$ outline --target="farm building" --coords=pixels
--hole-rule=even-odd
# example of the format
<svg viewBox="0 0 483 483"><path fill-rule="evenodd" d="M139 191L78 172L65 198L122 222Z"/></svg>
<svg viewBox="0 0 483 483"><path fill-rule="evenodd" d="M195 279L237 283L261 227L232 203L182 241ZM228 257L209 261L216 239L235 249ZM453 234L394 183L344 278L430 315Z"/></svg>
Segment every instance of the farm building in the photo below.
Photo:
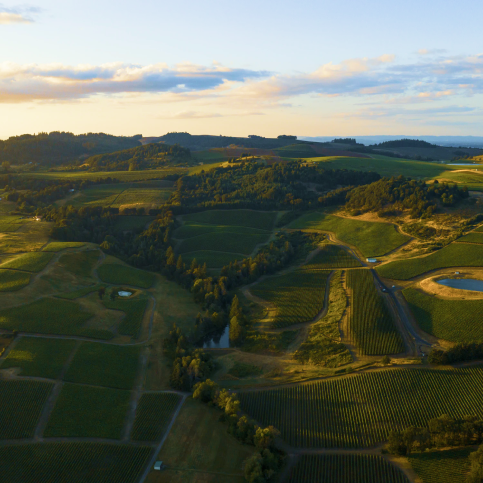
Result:
<svg viewBox="0 0 483 483"><path fill-rule="evenodd" d="M369 263L376 263L377 261L377 259L375 258L368 258L365 260Z"/></svg>
<svg viewBox="0 0 483 483"><path fill-rule="evenodd" d="M163 469L164 467L163 462L161 461L157 461L154 466L154 470L158 470L158 471Z"/></svg>

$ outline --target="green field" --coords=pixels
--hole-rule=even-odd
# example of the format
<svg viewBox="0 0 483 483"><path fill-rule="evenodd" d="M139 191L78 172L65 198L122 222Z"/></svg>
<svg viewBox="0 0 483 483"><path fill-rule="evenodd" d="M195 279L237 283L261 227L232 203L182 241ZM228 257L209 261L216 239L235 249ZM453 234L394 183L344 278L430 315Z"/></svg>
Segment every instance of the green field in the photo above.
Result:
<svg viewBox="0 0 483 483"><path fill-rule="evenodd" d="M91 275L92 271L99 259L100 254L99 250L90 250L88 251L82 251L75 253L67 253L61 256L59 260L59 265L69 272L77 276L89 278Z"/></svg>
<svg viewBox="0 0 483 483"><path fill-rule="evenodd" d="M57 400L45 431L45 437L83 437L120 439L129 403L130 395L129 391L100 387L92 387L73 384L64 384Z"/></svg>
<svg viewBox="0 0 483 483"><path fill-rule="evenodd" d="M460 242L472 243L479 244L483 244L483 233L479 232L473 232L459 238L457 241Z"/></svg>
<svg viewBox="0 0 483 483"><path fill-rule="evenodd" d="M304 267L310 270L335 268L333 269L359 267L363 265L347 251L336 245L328 244L321 247L320 250Z"/></svg>
<svg viewBox="0 0 483 483"><path fill-rule="evenodd" d="M409 480L401 470L379 455L353 454L328 454L326 455L302 455L297 463L290 473L286 483L387 483L409 483Z"/></svg>
<svg viewBox="0 0 483 483"><path fill-rule="evenodd" d="M92 342L83 342L76 354L65 376L65 380L69 382L103 386L121 389L131 389L133 385L138 370L140 351L140 347L136 346L124 346L110 345Z"/></svg>
<svg viewBox="0 0 483 483"><path fill-rule="evenodd" d="M376 288L372 273L368 270L349 270L347 274L347 286L350 292L349 330L351 339L357 346L362 354L369 355L397 354L404 351L404 345L400 334L394 322L393 317L381 295Z"/></svg>
<svg viewBox="0 0 483 483"><path fill-rule="evenodd" d="M296 324L312 321L323 308L325 293L329 271L319 271L298 270L279 276L266 278L266 279L250 288L251 293L269 302L276 307L277 312L271 324L273 328L281 328Z"/></svg>
<svg viewBox="0 0 483 483"><path fill-rule="evenodd" d="M148 447L94 443L74 443L36 443L18 446L0 446L0 461L2 461L2 470L0 474L0 483L119 483L132 483L138 480L151 454L152 449Z"/></svg>
<svg viewBox="0 0 483 483"><path fill-rule="evenodd" d="M8 381L0 380L0 439L16 439L29 438L33 437L42 409L54 385L47 382L12 380Z"/></svg>
<svg viewBox="0 0 483 483"><path fill-rule="evenodd" d="M116 232L133 231L141 231L151 223L155 218L152 216L142 216L126 215L116 217L115 228Z"/></svg>
<svg viewBox="0 0 483 483"><path fill-rule="evenodd" d="M3 270L0 269L0 292L10 292L19 290L24 287L30 283L31 274L27 272L17 271L9 269Z"/></svg>
<svg viewBox="0 0 483 483"><path fill-rule="evenodd" d="M470 190L475 191L483 191L483 173L481 170L481 165L479 166L480 170L477 172L473 171L469 171L469 169L475 169L470 167L464 167L465 171L446 171L441 174L438 178L445 181L451 181L457 183L460 187L465 186Z"/></svg>
<svg viewBox="0 0 483 483"><path fill-rule="evenodd" d="M22 226L24 222L21 217L14 215L2 215L0 218L0 233L5 233L14 232Z"/></svg>
<svg viewBox="0 0 483 483"><path fill-rule="evenodd" d="M183 225L176 229L173 235L175 239L186 239L203 235L211 234L222 235L229 233L257 235L263 235L267 236L271 233L270 231L254 228L250 228L242 226L218 225L212 225L203 223L189 222L183 223Z"/></svg>
<svg viewBox="0 0 483 483"><path fill-rule="evenodd" d="M242 403L242 409L260 423L277 427L281 432L284 440L293 446L313 448L344 448L369 447L386 440L390 430L401 430L410 426L425 426L429 419L445 414L455 417L474 414L481 418L483 414L483 367L473 367L460 369L442 370L416 369L401 369L372 372L321 382L293 386L280 389L254 392L240 392L239 397Z"/></svg>
<svg viewBox="0 0 483 483"><path fill-rule="evenodd" d="M473 448L464 448L464 449L440 451L420 453L413 453L408 458L411 465L423 483L467 483L466 477L470 467L469 454L476 450Z"/></svg>
<svg viewBox="0 0 483 483"><path fill-rule="evenodd" d="M413 288L407 288L403 292L411 310L422 330L439 338L454 342L466 342L483 341L483 325L481 322L481 315L483 312L483 300L458 300L442 299L431 296Z"/></svg>
<svg viewBox="0 0 483 483"><path fill-rule="evenodd" d="M70 340L40 338L22 337L9 352L6 358L1 365L1 369L5 369L17 367L21 369L20 375L57 379L60 375L65 363L76 346L76 341Z"/></svg>
<svg viewBox="0 0 483 483"><path fill-rule="evenodd" d="M288 225L288 229L298 229L317 230L333 232L338 239L359 249L362 254L367 257L381 256L397 248L410 239L397 231L394 225L386 223L370 222L344 218L316 212L303 215L298 219Z"/></svg>
<svg viewBox="0 0 483 483"><path fill-rule="evenodd" d="M178 416L157 458L165 463L167 467L164 471L150 471L146 483L245 483L242 466L245 459L253 453L254 447L238 442L232 435L228 434L226 425L219 421L220 412L213 408L189 398L184 403Z"/></svg>
<svg viewBox="0 0 483 483"><path fill-rule="evenodd" d="M7 262L0 265L0 269L11 269L22 270L32 272L39 272L44 269L53 257L53 253L43 252L29 252Z"/></svg>
<svg viewBox="0 0 483 483"><path fill-rule="evenodd" d="M157 441L162 437L172 419L173 415L181 400L181 396L173 393L144 393L139 401L136 411L136 415L131 434L131 439L137 441Z"/></svg>
<svg viewBox="0 0 483 483"><path fill-rule="evenodd" d="M41 251L48 252L57 252L70 248L78 248L82 247L86 244L82 242L51 242Z"/></svg>
<svg viewBox="0 0 483 483"><path fill-rule="evenodd" d="M463 267L474 266L479 267L483 266L483 246L461 243L453 243L427 256L404 260L399 260L382 265L376 268L379 275L386 278L398 280L407 280L432 270L451 267Z"/></svg>
<svg viewBox="0 0 483 483"><path fill-rule="evenodd" d="M311 145L307 144L303 144L294 144L274 149L274 151L278 156L288 158L312 158L320 156L314 151Z"/></svg>
<svg viewBox="0 0 483 483"><path fill-rule="evenodd" d="M122 311L126 314L119 326L118 329L119 334L130 336L134 338L138 338L141 330L143 318L148 302L147 298L122 299L118 298L113 301L107 299L102 302L107 308Z"/></svg>
<svg viewBox="0 0 483 483"><path fill-rule="evenodd" d="M263 230L270 230L273 228L278 212L265 212L249 210L212 210L198 213L189 214L182 217L183 221L196 224L203 223L213 225L236 226L241 226Z"/></svg>
<svg viewBox="0 0 483 483"><path fill-rule="evenodd" d="M91 318L93 314L81 310L80 305L75 302L51 298L44 298L27 305L23 305L7 309L0 311L0 328L8 330L15 330L23 332L50 334L79 335L84 335L93 329L84 329L83 325Z"/></svg>
<svg viewBox="0 0 483 483"><path fill-rule="evenodd" d="M56 297L71 300L88 295L93 292L97 292L104 285L98 284L97 285L93 285L86 287L81 288L73 291L60 294L57 294Z"/></svg>
<svg viewBox="0 0 483 483"><path fill-rule="evenodd" d="M190 264L194 258L200 264L206 263L208 268L214 269L221 268L226 265L237 260L239 261L246 257L244 255L235 253L229 253L213 251L207 250L202 251L195 251L187 253L183 253L182 258L185 263Z"/></svg>
<svg viewBox="0 0 483 483"><path fill-rule="evenodd" d="M150 288L153 284L155 280L155 276L153 273L141 270L128 266L111 263L104 263L97 270L99 277L103 282L119 285L130 285L143 288Z"/></svg>

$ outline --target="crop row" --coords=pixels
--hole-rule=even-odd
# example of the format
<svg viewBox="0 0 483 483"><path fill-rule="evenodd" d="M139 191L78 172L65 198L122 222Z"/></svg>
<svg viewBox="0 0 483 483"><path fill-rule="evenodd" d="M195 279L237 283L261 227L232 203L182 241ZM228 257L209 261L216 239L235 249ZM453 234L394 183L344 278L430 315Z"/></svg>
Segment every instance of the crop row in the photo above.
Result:
<svg viewBox="0 0 483 483"><path fill-rule="evenodd" d="M310 270L298 270L281 276L268 278L250 289L253 294L275 305L277 313L272 323L272 327L277 328L281 328L300 323L308 322L314 319L323 308L325 293L329 271Z"/></svg>
<svg viewBox="0 0 483 483"><path fill-rule="evenodd" d="M337 245L328 244L323 246L320 250L310 261L304 268L310 269L346 268L360 267L361 263L345 250Z"/></svg>
<svg viewBox="0 0 483 483"><path fill-rule="evenodd" d="M379 455L355 454L328 454L326 455L303 455L299 461L293 469L288 479L288 483L301 483L305 482L318 483L372 483L376 482L393 483L408 483L409 481L402 471Z"/></svg>
<svg viewBox="0 0 483 483"><path fill-rule="evenodd" d="M239 394L243 410L262 424L275 426L280 430L285 441L296 447L350 448L371 446L386 440L390 431L402 429L412 425L422 426L430 419L445 414L458 418L471 413L483 418L483 367L445 370L405 369L371 372L330 381L307 384L273 390L253 392L243 392Z"/></svg>
<svg viewBox="0 0 483 483"><path fill-rule="evenodd" d="M396 327L392 316L382 297L376 289L372 273L368 270L352 270L347 272L347 285L350 291L349 333L352 341L354 341L363 355L377 355L398 353L404 351L404 345L401 337Z"/></svg>

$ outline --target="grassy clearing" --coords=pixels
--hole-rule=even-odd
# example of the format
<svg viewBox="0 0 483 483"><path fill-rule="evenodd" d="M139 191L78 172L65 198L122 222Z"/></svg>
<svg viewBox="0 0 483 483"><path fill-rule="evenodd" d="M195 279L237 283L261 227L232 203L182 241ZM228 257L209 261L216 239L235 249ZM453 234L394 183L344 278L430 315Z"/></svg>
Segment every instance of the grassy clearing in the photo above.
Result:
<svg viewBox="0 0 483 483"><path fill-rule="evenodd" d="M372 273L368 270L349 270L347 274L347 286L350 291L349 331L351 340L355 343L363 355L373 355L394 354L404 352L404 345L400 334L394 322L393 317L381 295L376 288Z"/></svg>
<svg viewBox="0 0 483 483"><path fill-rule="evenodd" d="M316 212L304 215L288 225L288 229L302 229L317 230L333 232L338 239L344 242L357 247L365 257L381 256L397 248L410 239L408 237L401 234L397 231L394 225L386 223L369 222L339 217Z"/></svg>
<svg viewBox="0 0 483 483"><path fill-rule="evenodd" d="M276 308L277 312L271 324L273 328L280 328L292 325L312 321L322 309L324 304L325 292L329 271L318 271L299 270L279 276L268 278L250 288L250 291L255 295L273 304Z"/></svg>
<svg viewBox="0 0 483 483"><path fill-rule="evenodd" d="M73 384L64 384L62 390L53 410L44 435L48 437L84 437L120 439L126 414L129 406L130 392L128 391L108 388L81 386Z"/></svg>
<svg viewBox="0 0 483 483"><path fill-rule="evenodd" d="M104 282L117 285L130 285L147 289L151 287L155 280L155 275L149 272L118 264L110 263L104 263L99 267L97 271L100 279Z"/></svg>
<svg viewBox="0 0 483 483"><path fill-rule="evenodd" d="M220 482L233 483L241 483L245 481L242 468L243 461L253 453L253 448L240 443L233 437L227 433L226 426L219 421L220 412L190 398L186 400L179 414L157 459L162 461L167 465L167 469L161 472L157 471L151 471L146 481L150 483L193 483L197 482L210 483Z"/></svg>
<svg viewBox="0 0 483 483"><path fill-rule="evenodd" d="M24 222L21 217L13 215L5 215L0 217L0 233L15 232Z"/></svg>
<svg viewBox="0 0 483 483"><path fill-rule="evenodd" d="M182 217L183 221L193 223L201 223L213 225L236 226L241 226L263 230L271 230L274 225L275 220L278 214L277 212L265 212L249 210L211 210L198 213L189 214Z"/></svg>
<svg viewBox="0 0 483 483"><path fill-rule="evenodd" d="M340 342L340 338L339 323L346 308L347 303L346 294L342 284L342 272L335 272L331 278L327 314L319 321L311 325L307 338L295 353L293 357L299 362L330 367L336 367L353 362L353 358L345 345Z"/></svg>
<svg viewBox="0 0 483 483"><path fill-rule="evenodd" d="M99 250L91 250L87 251L83 251L75 253L67 253L61 256L59 260L59 265L69 272L81 277L89 278L95 266L99 259L100 254Z"/></svg>
<svg viewBox="0 0 483 483"><path fill-rule="evenodd" d="M483 233L479 232L472 232L458 239L458 242L462 242L479 244L483 244Z"/></svg>
<svg viewBox="0 0 483 483"><path fill-rule="evenodd" d="M84 324L92 317L92 314L81 310L80 305L74 302L50 298L44 298L27 305L18 306L0 311L0 328L8 330L15 330L23 332L50 334L81 335L85 333L83 329Z"/></svg>
<svg viewBox="0 0 483 483"><path fill-rule="evenodd" d="M411 454L408 458L411 465L419 477L422 479L423 483L466 483L467 474L470 468L469 454L476 450L473 448L464 448L464 449L441 451L418 453Z"/></svg>
<svg viewBox="0 0 483 483"><path fill-rule="evenodd" d="M95 443L37 443L19 446L5 446L0 448L0 461L2 461L1 483L19 482L24 483L117 483L131 483L138 480L151 454L152 449L148 447L137 447Z"/></svg>
<svg viewBox="0 0 483 483"><path fill-rule="evenodd" d="M453 243L427 256L404 260L399 260L386 264L380 266L376 268L379 275L386 278L400 280L407 280L432 270L451 267L483 266L483 246L460 243Z"/></svg>
<svg viewBox="0 0 483 483"><path fill-rule="evenodd" d="M262 424L275 426L281 431L283 439L293 446L313 448L349 448L373 446L386 440L390 431L403 429L409 426L424 426L429 419L445 414L455 417L462 417L467 414L474 414L481 418L483 414L481 402L483 395L483 367L474 367L459 369L440 370L418 369L399 369L365 373L322 382L305 384L268 391L250 392L240 392L239 396L244 410Z"/></svg>
<svg viewBox="0 0 483 483"><path fill-rule="evenodd" d="M57 252L70 248L79 248L85 246L85 243L81 242L51 242L41 251L48 252Z"/></svg>
<svg viewBox="0 0 483 483"><path fill-rule="evenodd" d="M152 189L142 188L134 188L134 187L125 190L116 197L115 201L109 206L116 207L121 207L124 205L135 206L139 206L139 207L148 205L155 206L159 206L165 203L169 198L173 192L173 188Z"/></svg>
<svg viewBox="0 0 483 483"><path fill-rule="evenodd" d="M0 270L0 292L10 292L19 290L24 287L30 283L31 274L26 272L17 271L11 270Z"/></svg>
<svg viewBox="0 0 483 483"><path fill-rule="evenodd" d="M11 380L9 381L0 381L0 439L20 439L33 437L34 432L43 407L54 385L46 382L30 381Z"/></svg>
<svg viewBox="0 0 483 483"><path fill-rule="evenodd" d="M185 263L190 264L193 259L196 259L198 263L202 264L206 263L208 268L214 269L221 268L226 265L237 260L241 260L246 257L242 254L220 252L208 250L203 251L195 251L187 253L183 253L182 258Z"/></svg>
<svg viewBox="0 0 483 483"><path fill-rule="evenodd" d="M240 226L208 225L210 224L187 222L174 231L174 237L177 239L186 239L199 236L201 235L212 234L222 235L228 233L259 235L264 235L268 236L269 232L270 231Z"/></svg>
<svg viewBox="0 0 483 483"><path fill-rule="evenodd" d="M267 242L270 235L269 233L264 234L234 233L227 232L223 233L218 233L214 232L182 240L176 247L176 252L181 254L190 252L207 250L216 251L249 255L253 252L257 245L262 244Z"/></svg>
<svg viewBox="0 0 483 483"><path fill-rule="evenodd" d="M69 382L103 386L121 389L131 389L134 383L138 368L141 348L137 346L124 346L108 345L91 342L83 342L76 354L64 379Z"/></svg>
<svg viewBox="0 0 483 483"><path fill-rule="evenodd" d="M105 300L103 303L105 307L109 309L120 310L126 314L119 326L118 329L119 334L130 336L134 338L138 338L141 330L143 318L148 302L147 298L140 298L128 299L126 300L117 298L115 301Z"/></svg>
<svg viewBox="0 0 483 483"><path fill-rule="evenodd" d="M406 288L403 293L418 323L422 330L439 338L455 342L466 342L483 341L483 325L481 322L481 315L483 312L483 300L456 300L440 299L426 294L413 288Z"/></svg>
<svg viewBox="0 0 483 483"><path fill-rule="evenodd" d="M64 365L70 355L76 346L76 341L71 340L36 338L22 337L8 354L6 358L1 365L1 369L16 368L21 368L20 376L26 376L41 377L53 379L57 379L60 375Z"/></svg>
<svg viewBox="0 0 483 483"><path fill-rule="evenodd" d="M328 244L323 246L322 246L320 250L304 267L310 270L334 268L350 268L363 266L363 265L347 251L336 245Z"/></svg>
<svg viewBox="0 0 483 483"><path fill-rule="evenodd" d="M44 269L53 257L53 253L43 252L30 252L22 255L1 265L0 266L1 269L11 269L22 270L32 272L39 272Z"/></svg>
<svg viewBox="0 0 483 483"><path fill-rule="evenodd" d="M330 454L326 455L302 455L300 459L292 470L287 480L287 483L321 482L326 483L372 483L376 482L393 483L409 483L409 480L401 470L379 455L353 454ZM381 478L383 474L383 481Z"/></svg>
<svg viewBox="0 0 483 483"><path fill-rule="evenodd" d="M104 285L98 284L97 285L93 285L88 287L84 287L74 291L60 294L56 295L56 297L71 300L89 295L90 293L97 292Z"/></svg>
<svg viewBox="0 0 483 483"><path fill-rule="evenodd" d="M171 421L173 415L181 400L181 396L173 393L144 393L141 398L136 409L136 416L131 435L131 439L137 441L157 441L162 437L167 427Z"/></svg>
<svg viewBox="0 0 483 483"><path fill-rule="evenodd" d="M138 216L124 215L117 217L115 225L115 229L117 232L130 231L138 231L142 230L150 224L155 218L151 216Z"/></svg>

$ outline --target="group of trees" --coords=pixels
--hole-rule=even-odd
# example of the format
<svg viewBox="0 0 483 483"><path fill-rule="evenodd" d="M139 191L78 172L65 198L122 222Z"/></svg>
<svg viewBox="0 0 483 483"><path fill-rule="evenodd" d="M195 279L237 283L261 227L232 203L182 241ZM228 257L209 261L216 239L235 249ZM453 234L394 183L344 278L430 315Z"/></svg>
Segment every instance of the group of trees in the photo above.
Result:
<svg viewBox="0 0 483 483"><path fill-rule="evenodd" d="M433 348L428 357L428 362L434 364L441 364L445 365L460 362L479 360L483 360L483 342L473 342L471 343L459 343L445 351Z"/></svg>
<svg viewBox="0 0 483 483"><path fill-rule="evenodd" d="M220 420L228 425L228 432L244 444L255 446L257 451L244 462L245 480L250 483L263 483L272 481L276 473L282 466L285 454L276 448L275 442L280 433L273 426L261 427L252 422L245 416L239 416L240 401L235 393L231 393L225 389L220 389L218 385L207 378L206 381L198 383L194 386L193 398L205 403L219 408L222 412Z"/></svg>
<svg viewBox="0 0 483 483"><path fill-rule="evenodd" d="M396 214L400 210L409 210L411 218L430 217L438 208L438 202L444 206L451 206L468 197L468 190L466 186L460 189L456 184L450 185L436 181L431 184L427 184L423 181L412 180L401 175L400 177L383 178L370 184L353 189L348 193L345 208L356 214L367 212L377 212L381 217Z"/></svg>

